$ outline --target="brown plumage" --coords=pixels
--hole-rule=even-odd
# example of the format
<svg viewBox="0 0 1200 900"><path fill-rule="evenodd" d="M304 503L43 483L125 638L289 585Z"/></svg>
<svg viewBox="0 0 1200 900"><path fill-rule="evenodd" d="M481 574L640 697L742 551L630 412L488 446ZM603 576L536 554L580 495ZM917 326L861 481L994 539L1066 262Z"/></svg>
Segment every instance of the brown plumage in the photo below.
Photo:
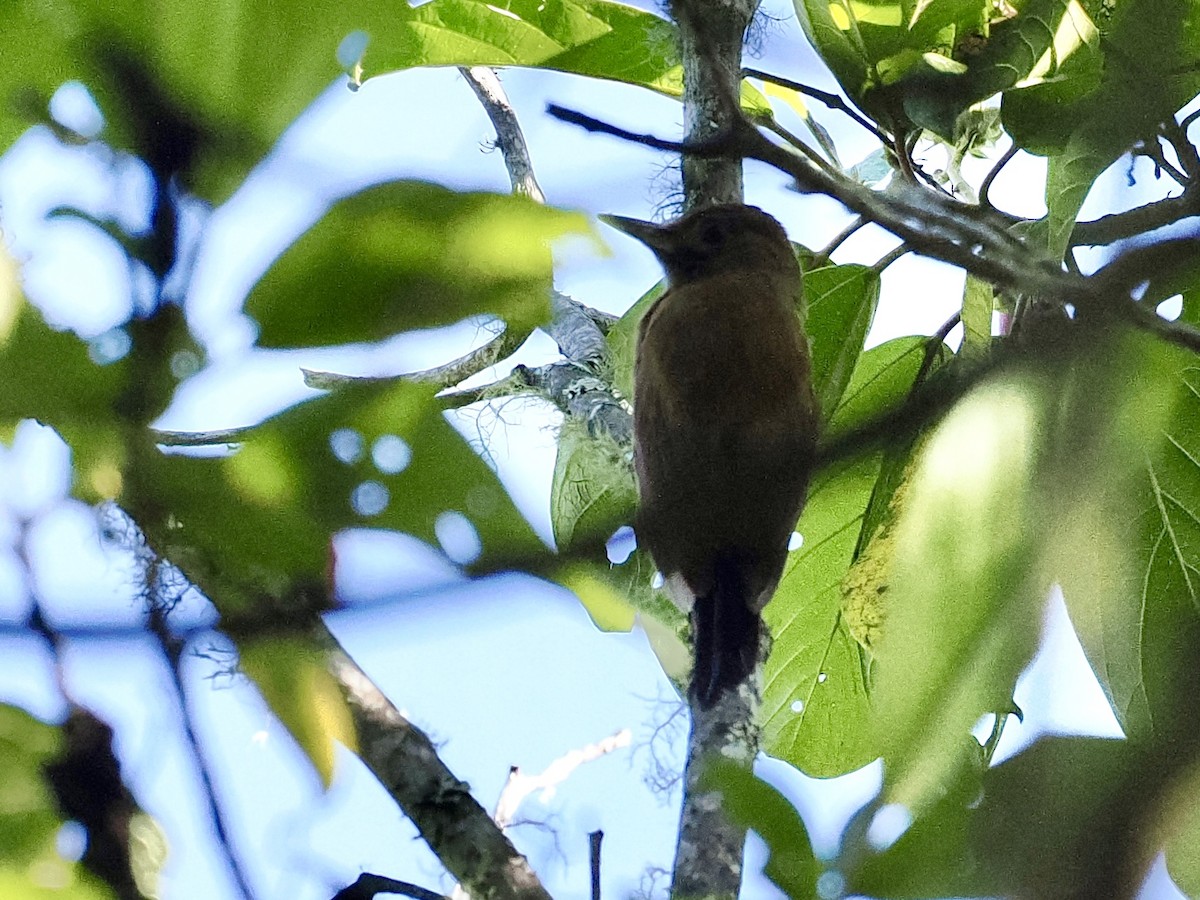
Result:
<svg viewBox="0 0 1200 900"><path fill-rule="evenodd" d="M666 227L612 216L605 221L648 244L667 271L668 290L645 315L640 328L635 367L634 432L640 506L636 525L639 541L649 549L678 604L692 609L696 658L691 692L706 706L750 676L758 656L761 611L775 591L786 559L788 542L805 499L815 448L818 414L811 383L808 343L800 322L800 272L790 241L777 221L756 208L735 204L695 211Z"/></svg>

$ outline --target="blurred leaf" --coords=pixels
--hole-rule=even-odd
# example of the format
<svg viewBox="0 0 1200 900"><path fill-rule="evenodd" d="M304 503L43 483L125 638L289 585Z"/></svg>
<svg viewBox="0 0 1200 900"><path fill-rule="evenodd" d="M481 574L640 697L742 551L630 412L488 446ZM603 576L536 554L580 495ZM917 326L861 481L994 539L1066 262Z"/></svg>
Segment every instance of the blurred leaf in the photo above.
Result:
<svg viewBox="0 0 1200 900"><path fill-rule="evenodd" d="M838 863L847 880L847 893L880 898L951 897L985 896L995 893L980 871L978 855L968 844L973 812L981 796L986 769L981 746L968 737L962 765L945 793L926 813L909 824L898 837L888 834L875 834L873 827L878 819L885 825L891 816L893 827L901 825L910 817L900 806L885 807L878 798L859 811L850 821L843 834Z"/></svg>
<svg viewBox="0 0 1200 900"><path fill-rule="evenodd" d="M979 386L953 409L925 444L906 498L904 515L897 524L887 622L877 649L876 737L884 746L886 798L919 814L936 797L960 762L964 739L981 715L1008 707L1016 678L1034 651L1040 629L1040 610L1048 588L1030 572L1044 525L1034 481L1047 430L1046 386L1032 378L1008 377Z"/></svg>
<svg viewBox="0 0 1200 900"><path fill-rule="evenodd" d="M296 636L269 636L252 638L239 643L240 666L254 681L270 707L288 729L315 768L325 789L332 784L336 739L353 752L357 751L356 731L337 684L326 667L325 653L304 639Z"/></svg>
<svg viewBox="0 0 1200 900"><path fill-rule="evenodd" d="M435 543L444 514L466 517L481 546L477 559L453 559L483 568L519 564L547 553L492 472L446 422L433 387L400 382L384 386L356 385L308 402L272 418L255 430L238 452L218 459L173 454L148 457L140 474L140 494L121 501L148 531L155 549L174 562L226 613L265 598L283 599L299 585L325 583L332 535L346 527L393 528Z"/></svg>
<svg viewBox="0 0 1200 900"><path fill-rule="evenodd" d="M997 895L1044 900L1081 897L1133 898L1158 847L1145 828L1153 820L1161 770L1128 741L1051 737L1039 739L1032 747L989 771L984 782L983 799L972 817L971 846Z"/></svg>
<svg viewBox="0 0 1200 900"><path fill-rule="evenodd" d="M125 452L116 405L128 379L129 363L123 360L102 366L90 360L87 345L74 334L54 330L47 325L38 311L20 297L9 303L11 327L0 331L0 382L5 386L0 395L0 432L9 435L21 419L34 419L55 429L72 448L74 493L86 501L113 497L120 489Z"/></svg>
<svg viewBox="0 0 1200 900"><path fill-rule="evenodd" d="M761 837L770 853L763 873L792 900L817 899L817 879L820 867L814 855L806 828L796 808L775 788L755 776L752 772L730 760L714 757L706 761L699 785L704 790L718 790L722 796L721 809L734 825L752 830Z"/></svg>
<svg viewBox="0 0 1200 900"><path fill-rule="evenodd" d="M54 841L61 819L43 777L43 767L59 754L61 743L60 729L40 722L23 710L6 704L0 704L0 870L7 866L24 869L48 851L53 852Z"/></svg>
<svg viewBox="0 0 1200 900"><path fill-rule="evenodd" d="M551 486L550 509L555 541L560 553L574 546L600 543L608 539L620 526L632 523L637 503L637 491L632 469L631 451L619 445L608 435L590 436L585 425L565 420L559 434L556 462Z"/></svg>
<svg viewBox="0 0 1200 900"><path fill-rule="evenodd" d="M519 335L548 320L552 270L548 241L565 234L589 232L584 215L556 210L518 196L483 193L462 193L424 182L393 182L374 186L336 203L305 235L283 252L251 292L245 308L261 325L260 341L265 347L306 346L380 340L401 331L451 323L473 315L497 316Z"/></svg>
<svg viewBox="0 0 1200 900"><path fill-rule="evenodd" d="M841 399L860 355L878 303L880 287L879 273L870 267L852 264L827 266L804 272L804 289L807 305L806 329L811 342L814 389L825 420L831 418Z"/></svg>
<svg viewBox="0 0 1200 900"><path fill-rule="evenodd" d="M564 567L555 573L555 580L576 594L597 627L604 632L627 632L631 630L635 621L636 611L627 598L614 588L608 580L598 576L588 564L575 563Z"/></svg>

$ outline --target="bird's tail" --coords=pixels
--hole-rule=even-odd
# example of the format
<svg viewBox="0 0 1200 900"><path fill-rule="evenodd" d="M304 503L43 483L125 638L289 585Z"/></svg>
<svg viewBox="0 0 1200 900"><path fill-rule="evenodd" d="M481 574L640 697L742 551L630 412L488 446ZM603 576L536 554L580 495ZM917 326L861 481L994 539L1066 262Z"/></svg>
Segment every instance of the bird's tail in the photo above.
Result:
<svg viewBox="0 0 1200 900"><path fill-rule="evenodd" d="M711 707L722 693L745 681L754 670L759 652L761 621L759 614L751 609L742 567L731 554L721 554L716 560L713 587L707 594L696 598L693 608L693 636L695 647L695 660L690 691L702 707Z"/></svg>

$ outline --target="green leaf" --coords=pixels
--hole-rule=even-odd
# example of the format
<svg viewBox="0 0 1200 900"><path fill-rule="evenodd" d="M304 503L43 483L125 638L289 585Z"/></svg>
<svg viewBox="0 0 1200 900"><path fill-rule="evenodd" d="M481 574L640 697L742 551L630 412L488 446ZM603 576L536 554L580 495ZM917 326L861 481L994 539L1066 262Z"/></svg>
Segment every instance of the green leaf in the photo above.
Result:
<svg viewBox="0 0 1200 900"><path fill-rule="evenodd" d="M705 763L699 786L705 790L718 790L722 796L721 809L735 826L752 830L761 837L770 853L763 873L792 900L816 899L820 866L813 852L806 827L796 808L778 790L757 777L749 770L728 759L712 758Z"/></svg>
<svg viewBox="0 0 1200 900"><path fill-rule="evenodd" d="M980 745L970 739L964 755L964 762L945 794L924 814L911 823L895 841L881 848L872 840L871 827L878 815L898 817L895 825L902 825L908 813L898 807L885 807L878 798L859 811L847 826L843 835L838 862L847 879L847 894L884 898L988 896L995 893L979 871L978 861L969 844L973 810L980 798L986 767Z"/></svg>
<svg viewBox="0 0 1200 900"><path fill-rule="evenodd" d="M1005 124L1019 147L1051 155L1046 191L1049 226L1049 248L1058 256L1065 250L1074 222L1094 180L1139 139L1151 137L1159 123L1172 115L1200 91L1200 76L1193 64L1200 51L1200 8L1186 0L1129 0L1119 5L1103 42L1098 42L1095 24L1078 5L1072 8L1073 35L1080 36L1079 51L1054 80L1006 93L1002 113Z"/></svg>
<svg viewBox="0 0 1200 900"><path fill-rule="evenodd" d="M847 21L844 8L840 3L831 3L826 0L793 0L797 18L809 42L832 72L839 83L851 98L857 101L862 98L870 82L870 61L859 37L849 26L844 28L838 23ZM840 15L835 21L835 9Z"/></svg>
<svg viewBox="0 0 1200 900"><path fill-rule="evenodd" d="M610 353L614 386L623 396L632 400L634 396L634 373L637 342L641 320L644 316L665 291L666 285L664 280L657 283L633 304L610 329L606 337Z"/></svg>
<svg viewBox="0 0 1200 900"><path fill-rule="evenodd" d="M0 863L27 866L53 846L54 835L62 822L44 779L42 767L58 755L61 744L60 729L38 721L23 710L6 704L0 704Z"/></svg>
<svg viewBox="0 0 1200 900"><path fill-rule="evenodd" d="M934 801L961 760L965 740L981 715L1008 708L1017 676L1034 652L1040 628L1040 610L1048 588L1032 570L1044 518L1035 485L1047 416L1044 384L1034 378L1013 376L981 385L956 406L924 445L897 528L886 626L877 645L876 734L884 749L886 798L917 813Z"/></svg>
<svg viewBox="0 0 1200 900"><path fill-rule="evenodd" d="M128 378L129 367L125 360L101 366L90 360L86 344L73 334L50 329L36 309L15 294L7 301L1 299L0 323L7 317L8 327L0 327L0 382L5 386L0 395L0 433L9 435L21 419L34 419L55 429L71 447L73 458L73 492L82 499L94 501L114 496L119 491L125 459L125 448L115 407Z"/></svg>
<svg viewBox="0 0 1200 900"><path fill-rule="evenodd" d="M434 387L395 383L353 386L286 411L257 428L236 453L219 459L174 454L151 456L144 461L135 493L121 501L147 531L156 550L178 565L225 612L253 607L262 597L284 599L299 585L325 583L332 534L348 527L392 528L434 543L447 523L475 533L481 546L476 560L469 550L450 557L484 570L529 560L546 552L494 475L445 420Z"/></svg>
<svg viewBox="0 0 1200 900"><path fill-rule="evenodd" d="M674 26L660 17L623 4L596 0L505 0L491 4L475 0L435 0L409 11L401 23L373 32L362 64L368 73L380 73L417 66L471 65L532 66L653 86L678 65Z"/></svg>
<svg viewBox="0 0 1200 900"><path fill-rule="evenodd" d="M807 303L806 330L811 342L813 383L815 392L826 421L833 415L849 382L876 310L880 291L879 273L870 267L853 264L827 266L804 273L804 290Z"/></svg>
<svg viewBox="0 0 1200 900"><path fill-rule="evenodd" d="M862 521L878 472L878 458L871 455L836 470L819 473L811 488L808 501L797 527L805 539L801 548L791 553L778 590L763 614L774 640L764 675L762 714L764 749L815 777L832 777L857 769L879 755L870 730L871 705L865 676L866 654L851 635L841 613L841 582L852 560Z"/></svg>
<svg viewBox="0 0 1200 900"><path fill-rule="evenodd" d="M1055 546L1056 575L1084 650L1129 738L1169 740L1192 729L1200 683L1194 648L1200 645L1200 467L1200 373L1192 354L1146 339L1108 353L1109 387L1093 376L1077 390L1101 397L1096 416L1104 415L1101 445L1105 455L1091 461L1086 482L1071 486L1074 500Z"/></svg>
<svg viewBox="0 0 1200 900"><path fill-rule="evenodd" d="M607 435L590 436L585 425L566 421L560 431L550 499L551 518L557 549L564 551L576 545L598 544L608 539L618 527L632 523L637 503L637 491L632 471L631 450L620 446Z"/></svg>
<svg viewBox="0 0 1200 900"><path fill-rule="evenodd" d="M974 360L984 356L990 351L992 344L992 315L995 301L993 285L968 273L966 280L961 310L961 317L964 333L960 354L961 358Z"/></svg>
<svg viewBox="0 0 1200 900"><path fill-rule="evenodd" d="M854 557L865 513L879 474L879 456L874 454L818 472L810 489L808 501L797 527L804 539L801 547L791 553L780 586L763 616L775 639L765 672L762 713L764 749L816 777L828 777L854 770L877 756L877 747L870 729L871 708L866 679L867 656L852 635L842 613L842 581ZM906 398L924 355L924 338L901 338L863 353L833 419L831 430L852 427Z"/></svg>
<svg viewBox="0 0 1200 900"><path fill-rule="evenodd" d="M260 323L263 346L305 346L379 340L403 330L453 323L471 315L495 315L521 335L548 319L552 269L548 241L568 233L589 233L584 215L556 210L517 196L482 193L461 193L423 182L394 182L374 186L336 203L319 222L279 257L251 292L246 311Z"/></svg>
<svg viewBox="0 0 1200 900"><path fill-rule="evenodd" d="M850 384L829 420L826 430L826 440L830 440L867 424L888 410L896 407L907 398L926 355L928 338L917 336L911 336L891 340L862 354L857 363Z"/></svg>
<svg viewBox="0 0 1200 900"><path fill-rule="evenodd" d="M332 784L336 739L353 752L357 750L356 731L336 681L326 667L326 654L306 640L297 636L271 636L253 638L239 643L241 669L254 680L264 698L295 739L315 768L325 789Z"/></svg>
<svg viewBox="0 0 1200 900"><path fill-rule="evenodd" d="M44 767L58 758L63 746L62 727L42 723L18 707L0 703L0 896L36 900L111 900L113 892L98 883L77 863L65 860L56 852L55 839L63 821L44 775Z"/></svg>
<svg viewBox="0 0 1200 900"><path fill-rule="evenodd" d="M1044 737L1027 750L989 771L984 779L983 798L972 818L971 853L989 880L994 895L1047 900L1072 896L1134 897L1156 850L1155 842L1130 839L1141 823L1154 820L1158 773L1152 761L1129 742L1116 740Z"/></svg>
<svg viewBox="0 0 1200 900"><path fill-rule="evenodd" d="M961 115L973 105L1014 86L1041 65L1062 65L1073 53L1069 28L1061 32L1062 39L1055 41L1069 9L1078 7L1069 0L1026 0L1011 17L974 30L965 22L958 27L959 47L972 49L955 57L967 66L965 72L945 73L932 66L915 70L908 80L901 82L904 110L913 122L952 142L956 137L956 127Z"/></svg>
<svg viewBox="0 0 1200 900"><path fill-rule="evenodd" d="M1200 803L1197 799L1200 795L1196 779L1192 778L1184 783L1174 798L1175 812L1174 832L1168 840L1166 848L1166 865L1171 877L1180 890L1189 897L1200 896Z"/></svg>

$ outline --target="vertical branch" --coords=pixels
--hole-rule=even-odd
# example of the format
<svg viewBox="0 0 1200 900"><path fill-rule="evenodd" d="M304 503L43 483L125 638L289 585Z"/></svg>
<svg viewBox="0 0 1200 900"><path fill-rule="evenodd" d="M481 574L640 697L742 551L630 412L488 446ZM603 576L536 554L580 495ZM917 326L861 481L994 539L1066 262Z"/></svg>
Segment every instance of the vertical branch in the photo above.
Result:
<svg viewBox="0 0 1200 900"><path fill-rule="evenodd" d="M671 11L679 26L684 75L684 114L685 140L690 143L701 142L730 127L739 113L735 105L740 94L742 49L745 32L760 0L674 0ZM723 203L740 202L743 198L742 161L736 157L701 157L685 154L682 161L685 211Z"/></svg>
<svg viewBox="0 0 1200 900"><path fill-rule="evenodd" d="M699 788L706 758L736 759L750 768L758 751L759 733L756 716L761 702L756 675L736 691L724 692L716 704L706 708L689 696L692 725L684 774L684 793L671 893L676 900L717 897L735 899L740 888L745 830L731 824L722 811L720 793ZM694 144L731 131L740 121L741 56L745 31L758 5L758 0L674 0L672 11L680 29L684 74L685 143ZM742 160L737 156L704 156L683 154L683 180L686 210L743 200ZM770 643L765 635L760 645L759 670Z"/></svg>

